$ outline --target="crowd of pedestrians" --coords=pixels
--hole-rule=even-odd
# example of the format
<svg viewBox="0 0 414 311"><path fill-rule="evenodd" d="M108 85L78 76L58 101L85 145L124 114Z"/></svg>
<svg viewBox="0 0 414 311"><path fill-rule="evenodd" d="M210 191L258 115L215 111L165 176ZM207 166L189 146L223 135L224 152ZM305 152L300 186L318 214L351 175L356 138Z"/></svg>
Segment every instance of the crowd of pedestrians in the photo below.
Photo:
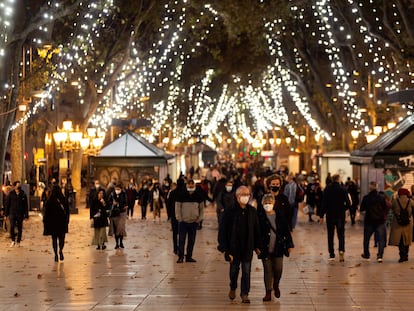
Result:
<svg viewBox="0 0 414 311"><path fill-rule="evenodd" d="M241 269L240 294L242 303L249 303L251 264L254 254L261 260L263 267L264 295L263 301L272 301L272 295L278 299L281 295L280 286L283 270L283 258L289 256L294 248L294 233L298 225L297 221L299 210L306 214L309 223L319 222L326 225L328 261L334 261L337 254L340 262L345 261L346 244L345 237L346 222L349 216L351 227L356 224L358 213L363 221L364 230L361 256L363 260L370 260L370 241L373 235L377 250L376 261L382 263L386 244L399 247L400 263L408 260L409 248L413 239L412 212L413 203L410 191L402 187L391 199L379 190L376 181L369 182L369 192L360 198L358 182L349 178L344 183L338 174L328 174L323 187L317 173L306 176L290 174L286 168L255 175L249 168L236 169L229 164L205 170L199 181L194 180L194 174L182 175L175 182L168 176L160 182L147 177L139 183L131 179L125 186L114 179L104 188L98 179L88 192L87 203L93 234L91 244L101 251L107 248L108 236L113 238L117 252L125 248L124 241L127 234L127 220L135 218L138 210L142 221L147 221L147 215L151 212L154 223L159 223L164 214L171 225L172 250L176 257L177 264L198 262L193 256L196 245L197 231L202 229L204 210L209 205L215 209L217 216L217 248L229 264L229 299L235 299ZM53 181L51 186L42 197L43 209L44 235L51 236L55 262L64 260L63 251L70 218L68 200L64 185ZM23 220L29 217L27 196L16 181L6 194L4 204L11 235L11 247L18 246L22 240ZM339 243L335 248L335 233Z"/></svg>

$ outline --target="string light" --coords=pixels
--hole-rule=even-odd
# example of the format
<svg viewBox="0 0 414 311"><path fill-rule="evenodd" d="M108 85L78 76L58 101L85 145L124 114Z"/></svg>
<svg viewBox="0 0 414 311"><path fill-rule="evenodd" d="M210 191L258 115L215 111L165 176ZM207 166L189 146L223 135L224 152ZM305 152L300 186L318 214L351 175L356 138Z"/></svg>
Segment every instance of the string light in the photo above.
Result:
<svg viewBox="0 0 414 311"><path fill-rule="evenodd" d="M190 4L184 0L177 0L166 3L157 38L153 43L146 59L141 58L139 42L132 43L130 53L131 57L116 77L116 86L106 92L106 87L116 68L116 64L108 64L98 80L94 82L98 94L105 92L90 122L96 127L106 131L112 119L128 111L134 111L151 120L152 128L148 138L153 140L165 129L171 129L175 141L183 141L191 137L219 137L221 128L226 127L231 137L236 139L240 136L251 142L277 126L285 129L288 135L299 137L285 104L286 100L291 102L312 131L330 141L331 137L324 128L325 124L319 124L312 114L310 100L301 87L301 81L309 72L309 67L296 48L286 52L282 44L286 36L296 37L296 30L289 31L287 19L262 20L266 31L265 36L272 62L262 74L260 85L254 86L251 81L238 76L233 76L233 82L223 85L221 90L213 89L217 69L213 68L206 70L203 78L187 88L182 87L183 70L191 58L199 52L204 42L222 20L221 13L210 4L205 4L196 15L189 18ZM368 85L366 78L355 75L359 68L364 68L364 72L368 72L372 80L381 85L385 92L395 91L411 85L414 80L411 66L393 53L391 43L380 39L375 33L383 32L381 22L383 13L377 9L373 0L365 1L346 0L343 13L354 19L354 23L341 22L343 17L335 11L335 7L330 0L313 0L311 5L290 5L291 15L297 23L313 31L308 34L329 61L327 74L332 77L332 109L342 108L353 129L364 130L368 127L361 113L359 99L363 92L377 104L382 104L375 96L374 89ZM61 83L75 83L81 104L85 95L85 87L90 78L87 65L91 51L96 51L95 42L100 39L102 29L106 28L106 22L116 10L113 0L84 2L79 5L78 17L69 41L61 45L56 72L49 84L50 96L61 90ZM8 31L13 0L0 2L0 8L10 8L1 11L0 28ZM343 56L342 45L349 47L355 56L353 66L348 65ZM400 17L395 4L391 4L393 23L400 27ZM0 57L7 40L7 31L0 33ZM26 115L30 118L45 102L41 99ZM363 17L368 11L375 22L370 26ZM199 38L186 37L186 28L198 34ZM49 3L52 13L44 15L45 20L52 20L54 7ZM75 76L75 68L84 68L82 76ZM292 55L294 64L288 64L285 59ZM95 75L105 64L99 65L94 70ZM20 119L12 129L24 122ZM312 16L314 20L306 20L305 16ZM403 35L397 28L395 35ZM39 30L48 31L43 25ZM150 103L153 109L146 109ZM140 99L149 98L149 102Z"/></svg>

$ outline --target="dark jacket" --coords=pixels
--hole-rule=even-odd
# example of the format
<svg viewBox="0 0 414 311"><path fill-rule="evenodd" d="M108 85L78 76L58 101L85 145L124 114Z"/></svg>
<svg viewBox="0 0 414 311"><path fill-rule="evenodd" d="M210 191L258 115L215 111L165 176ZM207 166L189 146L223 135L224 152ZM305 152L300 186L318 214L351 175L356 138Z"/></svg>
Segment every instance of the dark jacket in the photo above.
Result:
<svg viewBox="0 0 414 311"><path fill-rule="evenodd" d="M367 224L376 226L385 223L385 215L387 210L387 206L385 198L379 194L377 190L371 190L368 194L364 196L361 202L360 210L361 212L365 211L364 223Z"/></svg>
<svg viewBox="0 0 414 311"><path fill-rule="evenodd" d="M121 213L126 212L127 210L127 200L125 192L123 191L122 190L120 194L116 194L115 190L109 195L108 202L108 209L111 210L115 207L117 207L119 208ZM115 215L114 217L118 216L119 215Z"/></svg>
<svg viewBox="0 0 414 311"><path fill-rule="evenodd" d="M168 195L167 196L166 202L167 214L168 218L176 218L175 213L175 203L177 198L178 188L176 188L174 189L169 191Z"/></svg>
<svg viewBox="0 0 414 311"><path fill-rule="evenodd" d="M69 210L69 206L67 201L65 197L62 193L60 187L56 185L53 187L52 192L45 204L44 217L43 216L44 230L44 235L60 235L64 234L68 232L69 216L70 218Z"/></svg>
<svg viewBox="0 0 414 311"><path fill-rule="evenodd" d="M325 188L323 195L321 210L319 214L320 217L324 217L326 213L326 221L328 222L340 220L345 222L345 217L346 211L350 206L350 201L346 189L337 182L333 182Z"/></svg>
<svg viewBox="0 0 414 311"><path fill-rule="evenodd" d="M222 221L219 226L218 240L219 242L218 250L233 256L233 263L238 264L242 261L251 261L253 256L253 250L261 248L261 239L259 223L256 209L248 203L244 210L236 201L235 207L231 209L226 209L224 213ZM242 228L241 216L243 212L247 213L247 228ZM242 230L247 230L247 240L242 240L241 238Z"/></svg>
<svg viewBox="0 0 414 311"><path fill-rule="evenodd" d="M106 203L104 204L98 200L98 197L94 197L96 198L92 201L92 205L90 208L90 219L93 219L94 223L93 224L94 228L100 228L108 226L108 220L107 207L108 205Z"/></svg>
<svg viewBox="0 0 414 311"><path fill-rule="evenodd" d="M276 243L275 248L273 254L277 257L283 257L284 253L284 248L293 248L294 246L290 230L288 214L287 214L285 209L279 203L279 208L275 207L276 216L275 219L275 223L271 224L269 220L265 211L262 207L258 210L258 214L260 227L261 239L261 252L258 258L263 260L269 256L269 251L268 253L271 231L271 225L276 229ZM276 202L278 197L285 197L287 204L289 204L287 198L283 194L279 194L276 200Z"/></svg>
<svg viewBox="0 0 414 311"><path fill-rule="evenodd" d="M23 218L27 219L29 217L28 208L28 201L27 196L22 189L19 191L19 195L15 190L12 190L8 195L6 198L5 203L5 215L6 217L17 218Z"/></svg>

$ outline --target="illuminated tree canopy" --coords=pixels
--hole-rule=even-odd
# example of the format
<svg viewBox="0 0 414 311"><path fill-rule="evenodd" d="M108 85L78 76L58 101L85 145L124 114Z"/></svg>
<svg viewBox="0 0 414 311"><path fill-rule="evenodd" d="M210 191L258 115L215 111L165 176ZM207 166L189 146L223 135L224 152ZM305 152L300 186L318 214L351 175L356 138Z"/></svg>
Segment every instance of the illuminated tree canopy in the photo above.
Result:
<svg viewBox="0 0 414 311"><path fill-rule="evenodd" d="M208 137L213 142L225 135L234 139L243 138L250 142L262 138L269 132L298 139L304 127L339 146L338 138L349 145L351 129L366 133L379 122L378 113L389 111L385 101L387 93L412 87L412 77L414 30L410 22L414 14L412 1L406 0L346 0L314 0L292 1L248 0L227 1L213 0L209 2L184 0L168 1L118 1L114 0L62 1L35 1L38 5L29 7L33 16L43 16L43 21L28 17L24 29L13 28L13 20L18 16L12 0L2 0L0 26L3 30L0 39L0 63L4 64L15 38L25 38L25 44L40 45L49 39L53 46L46 53L58 50L51 58L56 70L45 86L52 98L69 91L68 85L76 88L78 105L77 113L84 129L91 123L106 130L114 117L133 111L152 122L151 140L169 130L177 141L184 141L192 137ZM4 104L11 101L10 91L16 83L10 83L11 75L3 77ZM34 115L47 99L34 103L27 117ZM410 114L413 108L407 103L405 112Z"/></svg>

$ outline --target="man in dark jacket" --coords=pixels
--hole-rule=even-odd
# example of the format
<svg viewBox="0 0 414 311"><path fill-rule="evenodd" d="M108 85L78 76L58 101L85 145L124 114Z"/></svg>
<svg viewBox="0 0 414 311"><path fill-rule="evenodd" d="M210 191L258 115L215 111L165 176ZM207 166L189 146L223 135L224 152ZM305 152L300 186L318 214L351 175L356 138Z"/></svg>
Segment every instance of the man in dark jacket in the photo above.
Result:
<svg viewBox="0 0 414 311"><path fill-rule="evenodd" d="M370 257L369 246L369 242L372 235L374 231L378 239L378 246L377 261L382 263L382 259L386 240L385 233L385 216L387 209L387 205L384 197L379 194L377 190L377 184L375 181L371 181L369 187L370 192L363 197L360 208L361 212L365 211L364 226L363 251L361 257L368 260Z"/></svg>
<svg viewBox="0 0 414 311"><path fill-rule="evenodd" d="M345 212L351 205L346 189L340 184L341 180L339 174L332 175L332 183L325 188L323 196L321 210L319 214L321 224L323 223L323 219L326 213L326 221L328 240L329 259L330 261L335 259L334 243L334 233L336 228L339 245L339 258L340 262L344 262L345 242Z"/></svg>
<svg viewBox="0 0 414 311"><path fill-rule="evenodd" d="M23 220L29 218L28 209L28 200L26 195L21 188L20 180L13 183L14 188L9 194L6 199L5 204L5 216L9 218L10 222L11 243L10 247L16 246L14 245L20 246L20 242L22 237L23 224ZM15 229L16 225L18 232L16 241L16 236Z"/></svg>
<svg viewBox="0 0 414 311"><path fill-rule="evenodd" d="M258 256L260 254L261 240L259 223L256 209L248 203L251 195L249 188L245 186L240 186L236 191L236 203L234 208L226 209L219 227L219 241L218 250L225 253L225 259L230 262L230 291L228 296L231 300L235 299L236 293L238 276L241 264L242 269L241 286L241 293L242 303L250 303L248 296L250 289L250 283L251 263L253 255L253 249Z"/></svg>

